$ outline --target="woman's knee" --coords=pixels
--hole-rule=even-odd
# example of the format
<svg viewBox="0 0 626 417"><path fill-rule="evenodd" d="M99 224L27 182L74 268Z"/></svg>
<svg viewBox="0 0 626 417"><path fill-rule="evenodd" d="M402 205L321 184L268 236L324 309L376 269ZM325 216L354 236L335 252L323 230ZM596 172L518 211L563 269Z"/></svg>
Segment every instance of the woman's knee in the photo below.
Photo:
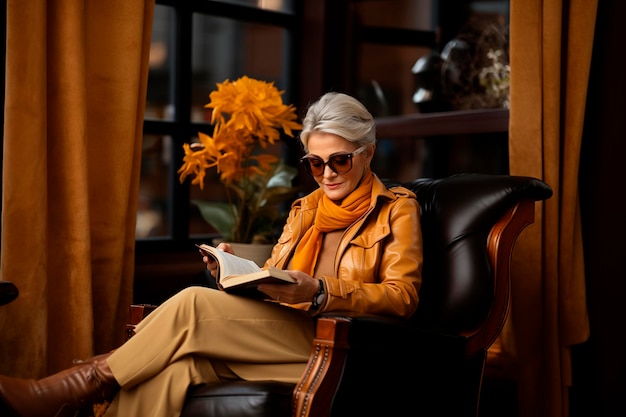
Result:
<svg viewBox="0 0 626 417"><path fill-rule="evenodd" d="M216 290L207 287L199 286L191 286L183 289L177 294L179 294L184 297L203 295Z"/></svg>

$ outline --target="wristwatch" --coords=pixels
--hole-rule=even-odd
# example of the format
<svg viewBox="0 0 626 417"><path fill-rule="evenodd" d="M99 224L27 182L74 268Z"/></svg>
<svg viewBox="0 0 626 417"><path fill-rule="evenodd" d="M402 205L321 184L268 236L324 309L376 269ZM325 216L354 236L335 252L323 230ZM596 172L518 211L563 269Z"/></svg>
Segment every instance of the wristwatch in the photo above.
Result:
<svg viewBox="0 0 626 417"><path fill-rule="evenodd" d="M325 297L324 282L322 279L319 279L319 288L316 294L314 295L311 308L316 310L321 306L323 302Z"/></svg>

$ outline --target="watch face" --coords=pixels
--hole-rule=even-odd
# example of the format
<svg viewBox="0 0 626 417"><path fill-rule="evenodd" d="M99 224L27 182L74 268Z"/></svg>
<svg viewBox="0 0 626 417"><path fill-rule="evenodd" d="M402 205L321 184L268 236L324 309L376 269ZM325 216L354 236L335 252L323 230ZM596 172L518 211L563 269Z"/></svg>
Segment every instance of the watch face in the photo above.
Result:
<svg viewBox="0 0 626 417"><path fill-rule="evenodd" d="M325 296L324 292L320 292L315 298L315 305L319 306L323 303Z"/></svg>
<svg viewBox="0 0 626 417"><path fill-rule="evenodd" d="M322 280L320 278L319 283L319 288L317 293L316 294L313 298L312 303L312 307L316 309L320 307L323 301L325 296L324 289L324 284Z"/></svg>

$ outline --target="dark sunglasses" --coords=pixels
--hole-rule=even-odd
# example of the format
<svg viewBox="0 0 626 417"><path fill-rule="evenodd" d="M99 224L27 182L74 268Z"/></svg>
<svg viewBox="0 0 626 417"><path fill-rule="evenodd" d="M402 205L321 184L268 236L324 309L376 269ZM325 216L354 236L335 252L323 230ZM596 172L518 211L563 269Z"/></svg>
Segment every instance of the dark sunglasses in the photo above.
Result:
<svg viewBox="0 0 626 417"><path fill-rule="evenodd" d="M299 161L312 176L323 176L326 165L328 165L332 171L339 175L348 173L352 168L352 160L354 156L364 151L367 147L363 146L350 153L342 152L331 154L328 161L324 162L320 157L311 155L302 157Z"/></svg>

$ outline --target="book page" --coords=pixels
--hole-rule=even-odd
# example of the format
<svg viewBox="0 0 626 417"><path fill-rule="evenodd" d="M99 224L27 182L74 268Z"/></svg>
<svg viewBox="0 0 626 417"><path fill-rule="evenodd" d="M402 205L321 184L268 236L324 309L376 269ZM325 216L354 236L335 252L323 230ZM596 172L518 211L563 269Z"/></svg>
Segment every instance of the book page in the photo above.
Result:
<svg viewBox="0 0 626 417"><path fill-rule="evenodd" d="M256 286L261 283L286 284L296 282L296 280L289 275L286 271L272 267L267 270L263 270L249 274L224 276L221 283L224 289L257 287Z"/></svg>
<svg viewBox="0 0 626 417"><path fill-rule="evenodd" d="M242 275L260 271L262 270L255 262L220 250L214 247L204 244L200 245L195 245L206 255L213 258L218 262L218 270L217 274L219 278L218 281L223 277L234 275Z"/></svg>

